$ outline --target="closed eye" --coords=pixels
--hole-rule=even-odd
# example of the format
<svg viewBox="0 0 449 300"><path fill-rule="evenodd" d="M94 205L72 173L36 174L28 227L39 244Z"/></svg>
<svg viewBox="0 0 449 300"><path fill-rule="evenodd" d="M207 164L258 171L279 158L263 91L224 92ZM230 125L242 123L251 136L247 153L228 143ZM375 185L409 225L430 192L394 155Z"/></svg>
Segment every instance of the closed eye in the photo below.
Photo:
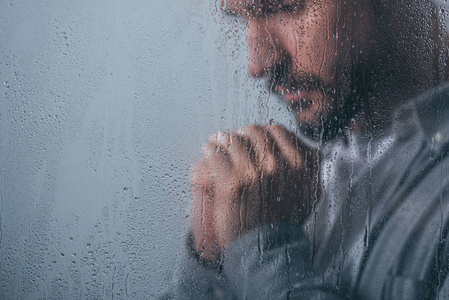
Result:
<svg viewBox="0 0 449 300"><path fill-rule="evenodd" d="M267 6L267 14L273 14L281 12L294 13L296 13L304 9L305 4L305 0L279 0L277 1L269 1L269 3Z"/></svg>
<svg viewBox="0 0 449 300"><path fill-rule="evenodd" d="M221 5L222 9L227 15L236 16L249 16L257 18L264 17L278 13L283 12L292 13L296 13L300 11L304 8L305 4L305 0L238 0L223 0Z"/></svg>

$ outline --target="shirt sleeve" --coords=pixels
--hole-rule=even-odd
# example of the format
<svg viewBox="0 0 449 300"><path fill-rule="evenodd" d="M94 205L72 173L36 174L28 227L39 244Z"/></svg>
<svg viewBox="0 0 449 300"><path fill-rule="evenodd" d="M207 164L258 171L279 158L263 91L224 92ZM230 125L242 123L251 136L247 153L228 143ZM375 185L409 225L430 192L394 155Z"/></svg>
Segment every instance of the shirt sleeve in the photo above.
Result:
<svg viewBox="0 0 449 300"><path fill-rule="evenodd" d="M298 299L338 299L342 298L339 291L323 283L322 275L314 276L311 267L310 243L301 226L296 224L278 223L278 224L262 226L251 231L238 238L225 252L222 262L209 263L202 261L192 248L192 238L190 234L187 240L186 255L174 275L171 290L160 299Z"/></svg>
<svg viewBox="0 0 449 300"><path fill-rule="evenodd" d="M232 294L232 289L229 285L229 281L223 271L222 261L210 262L203 260L195 250L193 244L193 235L189 233L186 239L185 247L182 252L181 258L175 268L172 281L169 288L163 295L158 298L161 300L202 300L225 299L239 299Z"/></svg>

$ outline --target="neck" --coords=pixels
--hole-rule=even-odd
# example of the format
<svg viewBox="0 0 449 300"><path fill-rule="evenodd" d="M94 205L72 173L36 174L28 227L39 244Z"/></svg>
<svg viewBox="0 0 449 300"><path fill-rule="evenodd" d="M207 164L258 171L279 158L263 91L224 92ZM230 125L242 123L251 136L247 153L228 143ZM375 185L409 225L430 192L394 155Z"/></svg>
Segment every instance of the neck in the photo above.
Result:
<svg viewBox="0 0 449 300"><path fill-rule="evenodd" d="M369 84L366 88L364 106L365 117L375 124L381 123L385 126L390 122L393 111L400 105L428 90L441 85L449 81L449 53L448 49L449 36L447 30L442 21L438 8L426 1L418 2L411 8L407 9L407 5L393 0L382 7L376 7L376 29L373 47L374 58L370 66L367 66L370 76Z"/></svg>

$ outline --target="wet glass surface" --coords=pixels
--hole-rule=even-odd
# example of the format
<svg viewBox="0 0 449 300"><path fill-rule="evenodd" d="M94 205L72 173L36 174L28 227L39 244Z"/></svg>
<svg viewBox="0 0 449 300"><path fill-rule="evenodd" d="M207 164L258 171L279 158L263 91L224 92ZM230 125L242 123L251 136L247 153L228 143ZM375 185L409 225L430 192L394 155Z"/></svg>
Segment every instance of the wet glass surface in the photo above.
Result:
<svg viewBox="0 0 449 300"><path fill-rule="evenodd" d="M448 215L448 159L448 38L446 4L434 1L342 1L338 0L284 1L139 1L114 0L99 2L4 2L0 4L0 238L0 299L263 299L358 299L403 299L444 298L449 294L447 249Z"/></svg>

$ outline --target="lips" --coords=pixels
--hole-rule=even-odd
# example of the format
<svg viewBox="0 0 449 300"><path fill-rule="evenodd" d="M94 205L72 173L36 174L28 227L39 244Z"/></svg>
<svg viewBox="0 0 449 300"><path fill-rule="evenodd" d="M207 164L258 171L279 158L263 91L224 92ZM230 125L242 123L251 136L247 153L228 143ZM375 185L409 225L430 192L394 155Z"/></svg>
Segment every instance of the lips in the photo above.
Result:
<svg viewBox="0 0 449 300"><path fill-rule="evenodd" d="M297 90L286 88L285 86L279 85L276 87L276 91L288 102L292 103L301 101L302 102L307 102L308 100L312 100L313 92L314 91L304 90L306 89Z"/></svg>
<svg viewBox="0 0 449 300"><path fill-rule="evenodd" d="M291 102L299 101L301 98L301 91L296 91L290 90L283 86L280 86L280 85L276 87L276 90L286 101Z"/></svg>

